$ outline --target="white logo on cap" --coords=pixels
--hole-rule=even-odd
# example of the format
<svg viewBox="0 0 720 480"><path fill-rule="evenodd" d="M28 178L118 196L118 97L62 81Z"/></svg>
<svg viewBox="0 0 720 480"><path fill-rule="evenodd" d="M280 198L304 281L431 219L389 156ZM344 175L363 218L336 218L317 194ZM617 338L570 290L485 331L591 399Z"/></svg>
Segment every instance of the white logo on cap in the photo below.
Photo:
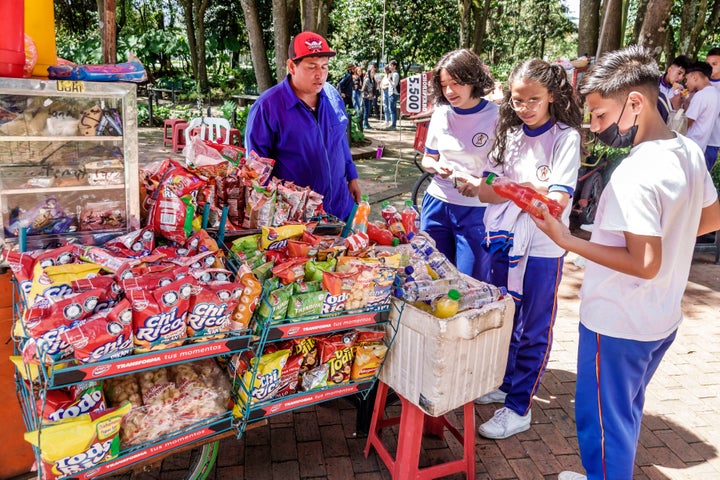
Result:
<svg viewBox="0 0 720 480"><path fill-rule="evenodd" d="M323 49L322 43L323 42L317 39L312 39L314 40L309 40L305 42L306 48L310 51L319 51Z"/></svg>

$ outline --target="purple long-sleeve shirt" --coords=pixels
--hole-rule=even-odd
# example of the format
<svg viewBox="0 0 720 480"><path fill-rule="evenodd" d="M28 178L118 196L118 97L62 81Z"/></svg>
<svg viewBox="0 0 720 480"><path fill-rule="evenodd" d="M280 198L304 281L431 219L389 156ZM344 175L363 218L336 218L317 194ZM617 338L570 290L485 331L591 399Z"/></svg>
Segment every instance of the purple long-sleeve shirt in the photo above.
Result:
<svg viewBox="0 0 720 480"><path fill-rule="evenodd" d="M290 86L289 78L262 93L250 109L245 134L245 146L248 152L253 150L261 156L276 160L273 175L279 178L292 181L301 186L307 186L324 196L323 204L327 212L343 220L348 217L354 202L348 188L348 182L358 177L357 171L352 159L346 132L348 120L342 99L335 89L326 82L319 96L317 107L317 117L306 104L299 99Z"/></svg>

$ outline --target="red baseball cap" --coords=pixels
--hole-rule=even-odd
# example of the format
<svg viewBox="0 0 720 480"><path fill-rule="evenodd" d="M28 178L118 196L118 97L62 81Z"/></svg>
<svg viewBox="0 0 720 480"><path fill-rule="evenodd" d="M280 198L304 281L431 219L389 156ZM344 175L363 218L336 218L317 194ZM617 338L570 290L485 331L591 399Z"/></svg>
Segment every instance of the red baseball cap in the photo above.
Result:
<svg viewBox="0 0 720 480"><path fill-rule="evenodd" d="M305 57L312 56L324 56L331 57L336 55L336 52L330 49L328 43L323 37L316 33L308 31L304 31L291 39L288 54L289 59L296 61Z"/></svg>

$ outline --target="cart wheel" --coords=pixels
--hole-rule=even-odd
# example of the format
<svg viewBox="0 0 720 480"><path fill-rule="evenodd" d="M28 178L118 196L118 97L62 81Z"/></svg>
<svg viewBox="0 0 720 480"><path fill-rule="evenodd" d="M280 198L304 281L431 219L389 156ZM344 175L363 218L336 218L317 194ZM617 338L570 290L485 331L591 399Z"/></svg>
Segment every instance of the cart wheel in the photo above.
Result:
<svg viewBox="0 0 720 480"><path fill-rule="evenodd" d="M598 172L594 172L585 182L581 192L580 199L584 204L578 218L582 224L593 224L600 195L603 189L603 180L602 175Z"/></svg>
<svg viewBox="0 0 720 480"><path fill-rule="evenodd" d="M412 195L412 200L418 211L418 212L422 213L422 201L426 191L432 179L432 175L426 171L418 178L413 187L411 195Z"/></svg>
<svg viewBox="0 0 720 480"><path fill-rule="evenodd" d="M207 478L215 464L220 446L220 441L210 443L206 444L194 452L191 461L191 465L185 478L185 480L204 480Z"/></svg>
<svg viewBox="0 0 720 480"><path fill-rule="evenodd" d="M148 463L141 466L137 466L122 473L101 477L107 480L161 480L167 477L169 472L174 478L178 478L184 480L206 480L211 472L216 462L219 449L219 441L203 444L191 450L189 458L190 460L187 470L183 466L182 470L175 470L174 467L172 472L163 471L163 464L167 468L166 462L174 462L173 455L154 463ZM183 462L187 462L187 456ZM181 458L179 454L177 457Z"/></svg>

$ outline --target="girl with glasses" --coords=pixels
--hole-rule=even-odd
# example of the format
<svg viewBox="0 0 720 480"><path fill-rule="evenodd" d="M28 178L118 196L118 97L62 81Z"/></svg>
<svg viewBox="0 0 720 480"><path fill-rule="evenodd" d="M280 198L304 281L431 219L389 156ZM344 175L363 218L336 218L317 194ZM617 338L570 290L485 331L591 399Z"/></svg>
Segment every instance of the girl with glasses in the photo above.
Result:
<svg viewBox="0 0 720 480"><path fill-rule="evenodd" d="M481 201L488 202L484 219L487 235L484 245L488 252L490 269L482 274L486 281L499 286L506 286L515 299L516 309L505 377L500 389L476 399L476 403L504 403L491 419L477 429L486 438L506 438L530 428L532 400L537 391L548 360L552 341L552 329L556 314L558 285L561 281L564 251L535 226L530 216L513 203L495 194L490 186L475 179L474 184ZM576 183L581 157L581 113L575 93L562 66L532 58L520 64L512 72L508 80L509 87L500 106L494 149L485 175L492 173L531 187L557 201L565 208L562 217L564 224L569 224L570 205Z"/></svg>

